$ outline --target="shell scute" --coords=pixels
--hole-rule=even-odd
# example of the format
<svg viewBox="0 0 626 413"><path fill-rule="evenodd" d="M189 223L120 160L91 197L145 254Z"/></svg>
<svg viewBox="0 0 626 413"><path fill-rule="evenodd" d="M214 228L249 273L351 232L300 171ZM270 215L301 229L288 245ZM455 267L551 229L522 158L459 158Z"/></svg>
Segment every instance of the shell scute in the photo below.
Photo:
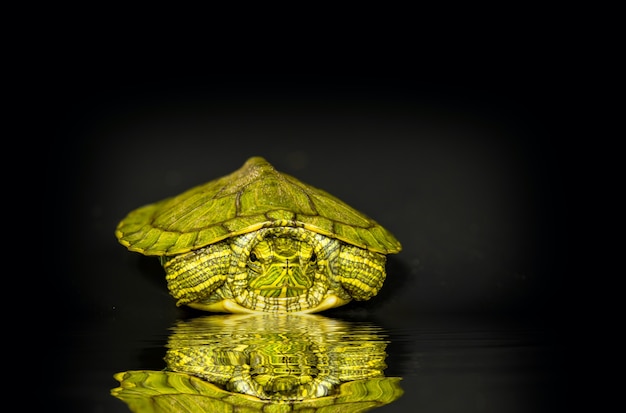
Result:
<svg viewBox="0 0 626 413"><path fill-rule="evenodd" d="M153 223L155 227L182 233L198 231L214 226L219 225L225 221L236 217L237 213L236 205L231 196L215 197L210 197L203 193L195 193L188 199L174 199L163 206L161 210L155 214L155 219Z"/></svg>
<svg viewBox="0 0 626 413"><path fill-rule="evenodd" d="M294 212L285 210L275 210L271 211L268 211L265 215L268 219L274 221L274 220L279 221L291 221L295 220L296 215Z"/></svg>
<svg viewBox="0 0 626 413"><path fill-rule="evenodd" d="M400 245L399 243L388 230L380 226L374 226L368 231L367 235L370 240L376 240L386 249L390 251L400 250Z"/></svg>
<svg viewBox="0 0 626 413"><path fill-rule="evenodd" d="M229 230L223 226L219 225L215 225L217 226L212 226L206 229L201 230L197 232L197 237L193 245L193 248L189 248L189 246L185 245L181 245L181 248L190 249L196 249L222 240L230 236L231 234Z"/></svg>
<svg viewBox="0 0 626 413"><path fill-rule="evenodd" d="M311 215L317 213L312 208L307 194L299 187L284 179L279 179L280 175L274 177L270 177L250 183L242 192L240 198L240 209L241 213L246 214L264 213L271 210L282 209L290 210L297 213L301 213Z"/></svg>
<svg viewBox="0 0 626 413"><path fill-rule="evenodd" d="M310 196L317 210L318 215L329 219L333 221L353 226L367 228L375 224L371 219L329 194L320 192L318 193L312 193Z"/></svg>
<svg viewBox="0 0 626 413"><path fill-rule="evenodd" d="M222 224L232 235L244 233L249 229L256 227L261 227L263 222L267 221L267 218L262 214L257 214L257 215L238 217L225 222Z"/></svg>
<svg viewBox="0 0 626 413"><path fill-rule="evenodd" d="M324 235L332 236L335 232L333 228L333 221L327 218L320 216L312 216L298 215L297 220L303 223L305 227L313 231L320 233Z"/></svg>
<svg viewBox="0 0 626 413"><path fill-rule="evenodd" d="M164 255L171 255L171 251L181 251L181 249L184 249L184 246L195 245L198 234L197 232L192 232L190 233L178 234L178 238L168 247L169 248L164 250Z"/></svg>
<svg viewBox="0 0 626 413"><path fill-rule="evenodd" d="M163 233L162 231L157 228L151 227L145 232L142 240L142 244L145 245L146 250L147 249L151 249L157 242L159 238Z"/></svg>
<svg viewBox="0 0 626 413"><path fill-rule="evenodd" d="M176 245L182 234L177 233L173 232L160 232L159 236L155 242L150 248L156 250L167 251L171 246Z"/></svg>
<svg viewBox="0 0 626 413"><path fill-rule="evenodd" d="M368 244L364 238L362 234L364 232L362 228L352 226L348 225L338 222L334 222L333 229L338 238L342 239L348 239L352 240L351 244L364 248Z"/></svg>

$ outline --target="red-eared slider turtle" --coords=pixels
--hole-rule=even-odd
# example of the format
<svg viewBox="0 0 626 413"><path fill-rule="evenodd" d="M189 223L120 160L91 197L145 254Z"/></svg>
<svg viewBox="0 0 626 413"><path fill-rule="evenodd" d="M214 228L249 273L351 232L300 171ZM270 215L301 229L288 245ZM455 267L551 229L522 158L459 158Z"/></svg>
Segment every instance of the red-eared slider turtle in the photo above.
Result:
<svg viewBox="0 0 626 413"><path fill-rule="evenodd" d="M310 186L289 175L279 172L262 157L252 157L237 171L189 190L177 196L136 209L119 223L116 233L119 242L132 251L159 258L165 270L168 287L177 304L209 311L238 313L261 312L316 312L348 303L351 299L368 300L379 292L385 278L385 254L398 253L402 247L392 234L373 220L324 191Z"/></svg>

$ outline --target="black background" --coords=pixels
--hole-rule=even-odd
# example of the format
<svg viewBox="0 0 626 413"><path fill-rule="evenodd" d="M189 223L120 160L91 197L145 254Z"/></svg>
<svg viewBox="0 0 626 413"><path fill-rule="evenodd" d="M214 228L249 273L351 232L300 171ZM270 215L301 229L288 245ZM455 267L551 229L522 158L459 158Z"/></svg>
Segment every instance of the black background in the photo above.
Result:
<svg viewBox="0 0 626 413"><path fill-rule="evenodd" d="M565 242L561 223L564 170L559 105L562 90L548 72L518 70L514 72L427 76L222 75L159 77L118 73L114 76L63 77L43 94L46 106L51 108L47 151L50 161L44 180L53 211L49 222L56 275L43 282L46 296L54 297L61 338L54 351L63 369L53 391L67 403L108 405L87 380L80 379L93 361L93 375L101 374L104 385L116 385L107 372L135 368L158 368L159 345L147 343L155 355L128 353L127 346L190 312L175 307L166 290L162 271L156 261L127 251L114 239L115 226L129 211L234 171L250 156L263 156L279 170L329 192L380 222L400 239L404 251L388 260L388 278L379 296L367 303L353 303L328 315L375 317L386 329L408 324L426 314L475 314L533 320L547 331L556 331L561 304Z"/></svg>

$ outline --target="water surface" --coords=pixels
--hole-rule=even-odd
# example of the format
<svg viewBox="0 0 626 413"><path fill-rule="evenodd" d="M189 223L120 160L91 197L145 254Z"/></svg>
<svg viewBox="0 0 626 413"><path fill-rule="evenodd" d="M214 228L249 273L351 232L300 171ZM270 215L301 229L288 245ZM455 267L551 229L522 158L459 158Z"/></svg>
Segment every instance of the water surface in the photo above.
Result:
<svg viewBox="0 0 626 413"><path fill-rule="evenodd" d="M555 350L553 332L535 322L507 317L447 315L408 317L391 320L364 314L343 314L342 317L321 317L325 323L316 325L327 330L324 334L315 324L304 324L296 329L313 341L321 342L331 336L335 346L371 345L384 362L376 365L386 377L400 377L401 398L374 410L394 412L414 411L433 412L537 412L557 410L563 377ZM183 319L177 319L168 324L166 319L148 320L115 317L101 320L100 324L72 325L70 332L74 345L65 355L66 374L62 376L62 385L58 395L66 410L90 412L129 412L128 407L109 392L119 384L113 377L114 373L131 370L161 370L167 367L165 356L170 349L173 329L187 328L212 316L193 312ZM228 345L229 339L220 336L212 345ZM334 333L328 333L329 326L333 326ZM343 353L335 349L335 356ZM260 324L258 332L264 330Z"/></svg>

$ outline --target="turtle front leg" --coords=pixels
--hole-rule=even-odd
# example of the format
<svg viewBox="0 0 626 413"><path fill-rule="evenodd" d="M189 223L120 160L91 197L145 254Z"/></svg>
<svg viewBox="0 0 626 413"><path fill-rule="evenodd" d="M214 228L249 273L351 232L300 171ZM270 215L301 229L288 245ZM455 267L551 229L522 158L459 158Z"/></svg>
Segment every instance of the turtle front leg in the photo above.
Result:
<svg viewBox="0 0 626 413"><path fill-rule="evenodd" d="M215 292L226 280L231 262L232 251L227 242L219 242L203 248L172 257L162 257L161 262L166 272L166 278L171 295L178 300L176 304L179 306L197 302L207 298Z"/></svg>
<svg viewBox="0 0 626 413"><path fill-rule="evenodd" d="M373 252L351 245L343 244L337 262L337 279L341 285L350 295L353 299L361 301L369 299L376 295L382 286L386 276L385 267L386 258L385 255Z"/></svg>

